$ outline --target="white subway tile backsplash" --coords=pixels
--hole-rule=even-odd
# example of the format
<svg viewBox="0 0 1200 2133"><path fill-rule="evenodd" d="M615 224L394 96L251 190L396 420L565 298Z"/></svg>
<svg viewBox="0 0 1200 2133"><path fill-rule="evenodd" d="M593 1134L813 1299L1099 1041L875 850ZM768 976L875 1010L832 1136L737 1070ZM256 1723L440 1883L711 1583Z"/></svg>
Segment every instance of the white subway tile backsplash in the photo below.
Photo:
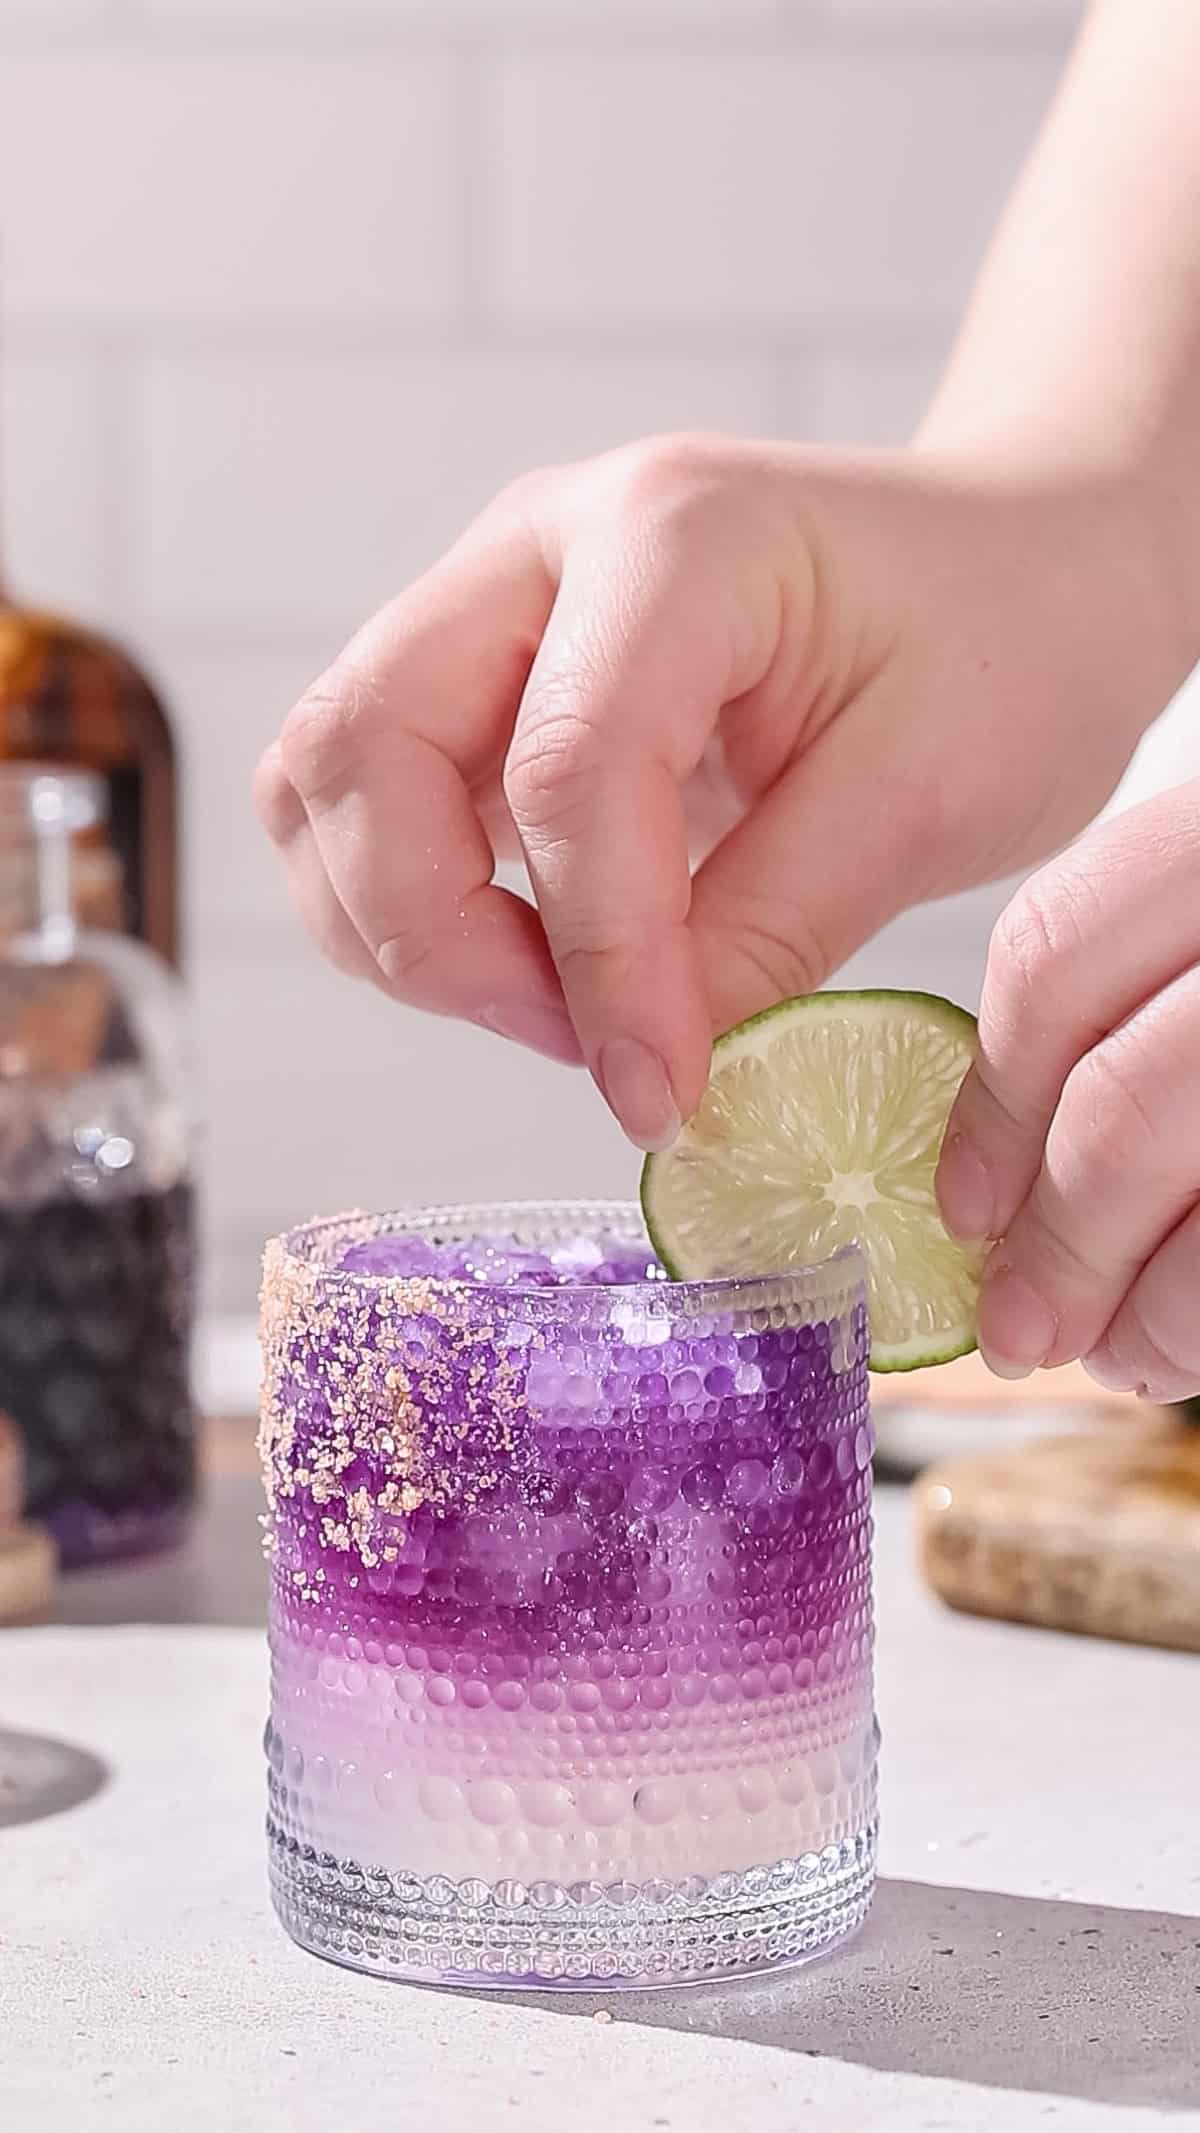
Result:
<svg viewBox="0 0 1200 2133"><path fill-rule="evenodd" d="M0 267L11 328L0 351L0 444L6 577L19 594L116 625L162 679L181 742L190 977L203 1071L208 1298L223 1310L251 1309L263 1234L319 1208L440 1197L633 1192L637 1166L589 1082L478 1033L410 1014L325 968L291 915L282 869L254 820L248 786L255 761L296 696L359 619L435 555L497 487L519 470L671 427L710 427L859 442L898 442L919 411L978 253L1059 70L1075 0L0 0ZM973 1000L998 889L901 919L850 965L857 982L925 983Z"/></svg>
<svg viewBox="0 0 1200 2133"><path fill-rule="evenodd" d="M289 710L321 664L320 649L307 644L270 652L181 646L167 638L150 644L155 668L168 703L181 754L186 929L190 961L244 948L247 940L300 930L291 910L282 863L257 822L250 798L254 768Z"/></svg>
<svg viewBox="0 0 1200 2133"><path fill-rule="evenodd" d="M298 320L439 318L454 308L460 292L451 67L438 54L306 59L250 53L174 59L131 50L118 56L8 56L4 62L5 115L0 134L0 197L5 203L3 268L6 302L12 314L128 322L288 315Z"/></svg>
<svg viewBox="0 0 1200 2133"><path fill-rule="evenodd" d="M201 1096L207 1122L205 1166L210 1293L222 1309L246 1309L252 1302L263 1235L311 1214L358 1206L377 1209L419 1202L571 1195L636 1198L638 1162L583 1072L560 1068L468 1027L416 1016L372 990L327 971L298 937L288 933L244 956L226 948L194 970L195 1020L202 1039Z"/></svg>
<svg viewBox="0 0 1200 2133"><path fill-rule="evenodd" d="M13 352L0 363L0 468L3 474L3 552L6 583L16 595L34 605L59 608L82 619L98 619L110 607L114 586L108 531L110 498L106 444L108 417L102 364L88 353Z"/></svg>
<svg viewBox="0 0 1200 2133"><path fill-rule="evenodd" d="M137 522L138 580L146 610L155 620L219 628L225 625L348 629L433 559L506 481L532 466L585 454L655 429L700 425L755 431L770 421L769 369L765 361L515 354L498 350L481 354L320 356L277 354L157 360L148 365L143 398L145 437Z"/></svg>
<svg viewBox="0 0 1200 2133"><path fill-rule="evenodd" d="M885 316L911 320L957 306L1050 90L1054 67L1042 53L954 50L913 56L891 47L842 53L816 48L790 55L527 55L498 70L489 152L494 304L506 320L579 326L654 325L747 335L759 326Z"/></svg>
<svg viewBox="0 0 1200 2133"><path fill-rule="evenodd" d="M1049 43L1060 45L1083 14L1087 0L823 0L834 23L868 26L900 36L931 26L949 34L968 37L1001 31L1026 37L1044 37ZM785 7L807 9L810 0L784 0Z"/></svg>
<svg viewBox="0 0 1200 2133"><path fill-rule="evenodd" d="M549 29L568 34L577 27L591 32L618 25L624 37L632 25L643 28L664 26L685 31L697 25L717 26L735 34L747 24L776 21L780 0L675 0L413 0L133 0L141 19L159 24L272 25L291 33L313 28L339 29L364 23L389 29L443 31L466 25L511 40L530 29ZM804 12L820 7L823 0L792 0Z"/></svg>
<svg viewBox="0 0 1200 2133"><path fill-rule="evenodd" d="M0 0L0 41L11 31L24 44L36 39L53 45L81 28L111 21L111 0Z"/></svg>

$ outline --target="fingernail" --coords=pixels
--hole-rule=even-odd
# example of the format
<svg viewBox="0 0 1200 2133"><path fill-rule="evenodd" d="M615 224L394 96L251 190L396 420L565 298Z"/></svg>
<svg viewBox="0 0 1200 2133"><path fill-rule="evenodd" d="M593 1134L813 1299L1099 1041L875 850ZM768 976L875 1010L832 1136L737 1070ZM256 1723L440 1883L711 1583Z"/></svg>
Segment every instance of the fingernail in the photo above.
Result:
<svg viewBox="0 0 1200 2133"><path fill-rule="evenodd" d="M677 1138L682 1123L665 1066L658 1054L639 1040L628 1038L612 1039L601 1048L596 1075L607 1101L629 1139L648 1153L664 1152Z"/></svg>
<svg viewBox="0 0 1200 2133"><path fill-rule="evenodd" d="M937 1176L937 1196L944 1225L951 1235L964 1242L982 1241L992 1233L995 1203L990 1175L972 1143L963 1132L955 1129L947 1137L941 1155Z"/></svg>
<svg viewBox="0 0 1200 2133"><path fill-rule="evenodd" d="M477 1013L474 1019L479 1026L493 1033L533 1049L562 1063L578 1065L583 1063L583 1053L573 1026L565 1009L555 1009L540 1001L520 1000L515 1002L492 1003Z"/></svg>
<svg viewBox="0 0 1200 2133"><path fill-rule="evenodd" d="M986 1362L995 1375L1008 1380L1021 1380L1047 1360L1058 1333L1058 1319L1027 1279L1013 1268L1002 1264L993 1272L989 1268L979 1300L979 1346Z"/></svg>

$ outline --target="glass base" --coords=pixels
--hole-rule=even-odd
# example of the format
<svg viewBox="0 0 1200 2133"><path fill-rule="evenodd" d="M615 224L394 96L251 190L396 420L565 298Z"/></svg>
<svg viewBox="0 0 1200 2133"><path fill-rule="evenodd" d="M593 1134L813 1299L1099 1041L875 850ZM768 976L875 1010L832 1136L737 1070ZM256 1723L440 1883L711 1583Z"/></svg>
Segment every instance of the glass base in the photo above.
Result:
<svg viewBox="0 0 1200 2133"><path fill-rule="evenodd" d="M293 1940L312 1953L370 1974L473 1987L603 1990L720 1981L798 1962L827 1951L859 1927L868 1910L875 1881L876 1825L819 1852L714 1878L615 1885L465 1881L387 1873L301 1846L268 1818L271 1884L276 1913Z"/></svg>

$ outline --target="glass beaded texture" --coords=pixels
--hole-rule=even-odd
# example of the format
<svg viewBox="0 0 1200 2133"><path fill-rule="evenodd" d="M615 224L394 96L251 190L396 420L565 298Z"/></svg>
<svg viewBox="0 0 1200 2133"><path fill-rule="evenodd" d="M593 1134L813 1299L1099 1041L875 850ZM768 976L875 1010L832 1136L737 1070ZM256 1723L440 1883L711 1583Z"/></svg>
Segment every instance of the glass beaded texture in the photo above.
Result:
<svg viewBox="0 0 1200 2133"><path fill-rule="evenodd" d="M853 1247L816 1267L754 1280L526 1288L343 1272L336 1263L352 1243L393 1232L445 1243L488 1232L538 1250L587 1234L641 1235L635 1210L603 1203L450 1208L314 1223L268 1246L263 1291L264 1402L261 1441L269 1506L271 1702L267 1733L271 1891L283 1925L304 1948L371 1973L473 1985L596 1988L716 1979L792 1963L830 1948L863 1920L874 1882L878 1734L872 1706L871 1520L866 1308L861 1254Z"/></svg>

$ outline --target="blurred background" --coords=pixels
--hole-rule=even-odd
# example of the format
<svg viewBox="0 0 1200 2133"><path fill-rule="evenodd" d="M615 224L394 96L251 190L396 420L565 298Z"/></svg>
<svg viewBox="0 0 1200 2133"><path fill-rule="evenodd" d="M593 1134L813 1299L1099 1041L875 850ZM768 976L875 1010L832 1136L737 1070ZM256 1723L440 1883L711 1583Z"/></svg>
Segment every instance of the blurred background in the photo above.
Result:
<svg viewBox="0 0 1200 2133"><path fill-rule="evenodd" d="M278 867L250 815L250 770L292 701L368 611L428 563L499 484L523 468L681 425L848 441L902 441L926 399L992 223L1050 96L1078 13L1068 0L0 0L4 580L10 595L115 632L160 685L180 756L184 953L201 1078L206 1382L216 1398L245 1397L255 1367L246 1335L263 1235L316 1210L434 1198L631 1189L636 1165L587 1083L473 1031L417 1018L325 971L289 913ZM859 980L931 985L973 1003L1000 888L910 916L856 960Z"/></svg>

